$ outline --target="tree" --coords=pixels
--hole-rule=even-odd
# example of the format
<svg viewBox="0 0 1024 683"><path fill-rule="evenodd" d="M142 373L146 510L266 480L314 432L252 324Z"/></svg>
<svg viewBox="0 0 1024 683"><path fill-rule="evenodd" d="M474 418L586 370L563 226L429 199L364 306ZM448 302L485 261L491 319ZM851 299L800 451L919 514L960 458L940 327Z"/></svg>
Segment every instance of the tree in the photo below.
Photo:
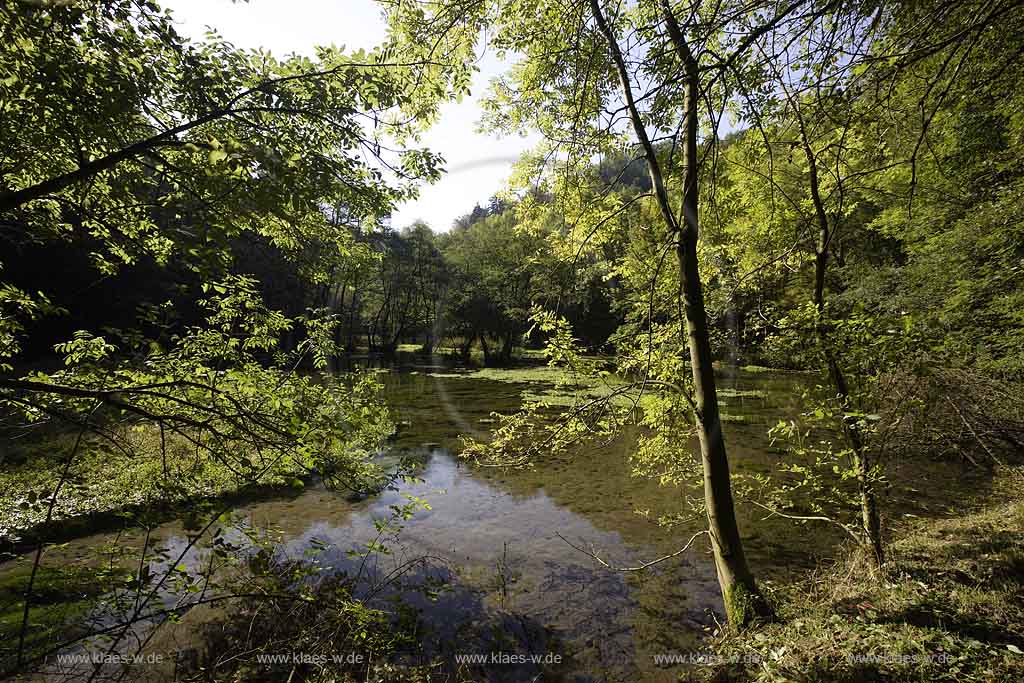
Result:
<svg viewBox="0 0 1024 683"><path fill-rule="evenodd" d="M510 209L466 222L464 226L457 226L442 239L442 251L451 268L457 285L452 288L451 318L457 332L470 344L479 339L487 364L504 364L511 360L514 347L529 324L529 314L536 288L535 282L539 275L537 255L542 243L537 238L516 230L515 212ZM498 340L498 349L492 349L488 337Z"/></svg>
<svg viewBox="0 0 1024 683"><path fill-rule="evenodd" d="M609 202L598 211L582 204L578 181L595 152L621 150L627 126L647 166L652 191L643 195L655 203L663 249L675 252L678 286L674 298L683 312L680 331L673 343L685 345L690 372L689 391L676 375L657 379L663 386L672 387L690 403L694 426L700 442L705 486L705 508L723 596L730 621L738 627L772 614L746 563L732 501L728 462L717 404L709 329L698 258L699 168L711 158L721 108L731 101L735 79L755 88L762 62L773 57L756 55L752 48L769 33L800 37L824 12L810 3L743 5L676 5L665 1L626 8L595 1L504 7L498 3L460 2L434 2L413 12L402 2L392 3L392 22L410 54L423 57L445 40L473 44L476 29L485 25L494 31L494 47L524 56L507 78L497 81L486 120L495 127L513 130L531 127L543 132L548 142L536 165L522 176L542 177L548 157L565 156L557 171L562 192L556 202L570 207L574 215L566 219L581 230L583 245L625 210L606 193L592 199ZM671 154L659 156L654 131L673 131ZM681 161L673 154L677 143L682 148ZM528 214L530 202L520 209ZM667 345L670 337L658 336Z"/></svg>
<svg viewBox="0 0 1024 683"><path fill-rule="evenodd" d="M373 316L367 321L370 349L393 354L403 338L423 337L423 351L429 353L439 341L439 323L443 313L447 289L447 268L435 243L435 237L429 227L422 223L417 223L399 232L387 230L372 238L381 257L377 273L378 285L366 298Z"/></svg>
<svg viewBox="0 0 1024 683"><path fill-rule="evenodd" d="M815 227L813 284L814 334L837 399L859 489L860 536L879 566L884 558L877 488L886 432L906 418L903 409L879 393L902 369L927 383L928 350L917 317L905 306L891 305L913 282L892 279L884 301L877 301L858 275L872 281L865 268L892 275L882 264L903 262L906 244L875 228L886 214L912 220L916 189L922 162L917 158L923 142L935 149L931 127L940 128L935 115L946 107L946 98L961 84L959 72L974 72L978 83L993 83L993 74L1003 73L1003 55L990 52L991 21L1018 22L1009 5L995 7L937 6L909 8L896 4L875 8L870 16L851 12L836 17L819 39L821 59L811 68L801 67L808 59L800 53L773 65L778 105L762 106L762 116L777 130L785 133L804 162L799 169L801 190L796 195L808 209L808 222ZM931 22L942 16L949 20L950 30L922 29L921 20ZM931 358L931 367L952 362L948 358ZM846 272L829 278L830 263ZM890 423L879 423L879 412L888 415ZM867 340L855 330L872 329ZM913 91L911 107L903 99ZM902 120L904 125L893 129L893 120ZM834 302L827 300L830 281ZM946 71L957 60L952 73Z"/></svg>

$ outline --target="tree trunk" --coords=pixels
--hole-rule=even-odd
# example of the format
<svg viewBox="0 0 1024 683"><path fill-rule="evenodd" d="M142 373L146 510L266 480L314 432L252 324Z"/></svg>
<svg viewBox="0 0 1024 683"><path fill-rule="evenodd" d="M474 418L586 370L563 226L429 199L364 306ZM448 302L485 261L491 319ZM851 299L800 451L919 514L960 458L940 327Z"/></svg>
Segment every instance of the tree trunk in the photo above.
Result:
<svg viewBox="0 0 1024 683"><path fill-rule="evenodd" d="M808 176L812 200L818 225L818 237L815 247L815 274L813 300L817 314L815 332L824 356L830 379L844 410L848 408L850 396L848 384L830 339L831 327L827 321L825 303L825 289L829 252L829 245L833 232L821 198L816 159L807 134L805 123L796 103L794 103L803 148L808 164ZM860 499L862 531L866 545L876 566L881 566L884 561L884 549L881 536L880 514L871 475L870 454L856 425L843 417L844 432L853 454Z"/></svg>
<svg viewBox="0 0 1024 683"><path fill-rule="evenodd" d="M510 331L505 334L501 351L501 357L503 362L507 364L511 361L511 359L514 347L514 333Z"/></svg>
<svg viewBox="0 0 1024 683"><path fill-rule="evenodd" d="M469 359L473 343L476 337L476 331L471 331L463 340L462 344L460 346L460 356L464 359Z"/></svg>
<svg viewBox="0 0 1024 683"><path fill-rule="evenodd" d="M686 163L683 209L685 227L678 232L677 255L694 391L695 421L700 442L704 479L705 503L718 578L728 619L734 627L740 628L760 619L774 619L774 613L758 587L745 557L732 498L730 472L719 410L707 319L697 258L699 192L698 188L697 107L699 103L695 63L687 69L689 74L685 110L686 119L684 152Z"/></svg>
<svg viewBox="0 0 1024 683"><path fill-rule="evenodd" d="M484 356L484 365L490 365L491 354L486 338L486 333L482 332L479 334L479 338Z"/></svg>
<svg viewBox="0 0 1024 683"><path fill-rule="evenodd" d="M875 565L880 567L884 562L884 547L882 542L880 516L877 499L871 477L871 464L868 449L864 447L863 439L857 426L844 418L843 423L844 433L852 450L859 492L862 531L866 545L871 552L871 556ZM827 252L819 252L816 259L816 273L815 302L819 317L816 333L824 355L830 379L844 409L848 407L850 394L847 382L837 357L830 344L828 325L824 318L824 308L823 287L819 288L818 282L823 282L827 263Z"/></svg>
<svg viewBox="0 0 1024 683"><path fill-rule="evenodd" d="M773 612L758 588L745 557L732 498L730 471L718 407L717 394L708 339L706 318L696 264L696 249L693 240L687 239L679 249L687 332L694 386L695 416L703 466L705 503L717 574L728 619L733 626L742 627L758 619L773 619Z"/></svg>
<svg viewBox="0 0 1024 683"><path fill-rule="evenodd" d="M644 151L654 193L670 239L676 241L681 293L684 306L686 340L689 352L694 388L694 417L700 445L704 479L705 503L717 574L728 621L735 628L742 628L756 621L774 619L774 613L758 587L746 561L734 509L729 468L718 408L706 314L697 260L698 158L697 146L699 79L697 65L666 1L661 1L672 42L680 57L687 85L684 114L686 172L683 204L684 226L680 225L671 207L661 167L633 97L629 73L616 38L604 18L598 0L589 1L599 29L608 43L620 80L633 128Z"/></svg>

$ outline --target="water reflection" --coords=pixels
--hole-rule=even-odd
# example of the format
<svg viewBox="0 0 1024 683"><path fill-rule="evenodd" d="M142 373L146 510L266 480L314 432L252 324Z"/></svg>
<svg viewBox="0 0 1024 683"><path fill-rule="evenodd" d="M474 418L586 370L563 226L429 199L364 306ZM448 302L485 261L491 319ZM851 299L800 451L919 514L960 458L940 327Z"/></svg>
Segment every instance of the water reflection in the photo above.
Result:
<svg viewBox="0 0 1024 683"><path fill-rule="evenodd" d="M677 680L678 671L654 667L654 654L696 649L703 634L721 616L712 561L704 543L644 574L611 572L566 544L559 535L621 566L652 559L680 547L702 523L666 530L651 521L659 516L684 510L684 491L632 476L629 460L636 434L626 432L608 445L580 447L571 457L554 460L527 472L472 471L453 458L461 434L486 433L493 413L515 411L526 393L538 391L537 382L473 378L442 367L408 367L381 374L389 404L395 407L403 426L390 446L390 456L413 453L422 457L421 480L357 503L317 485L293 495L250 503L234 510L244 530L226 529L228 541L245 547L250 533L277 537L276 558L318 562L328 574L360 575L362 595L381 604L396 590L421 613L430 652L451 658L457 652L562 652L570 659L563 672L572 680ZM781 457L765 437L768 426L799 411L799 395L814 379L796 375L743 373L721 377L723 413L732 417L725 426L731 461L736 472L772 471ZM741 526L751 561L761 577L776 578L813 565L833 551L842 533L825 525L794 528L791 522L740 507ZM983 477L968 478L960 466L937 463L891 463L894 486L888 498L890 520L907 512L929 511L930 499L947 499L952 487L984 486ZM153 531L168 550L168 560L149 562L153 574L181 562L193 571L208 564L211 553L206 542L193 547L182 524L174 521ZM378 537L375 520L388 518L409 494L427 500L431 507L406 522L398 538L386 540L392 552L365 560L350 555ZM142 535L137 531L124 534L96 534L47 551L45 563L98 562L100 547L116 542L129 549L142 546ZM405 566L405 585L441 582L446 588L432 601L419 591L375 588ZM172 628L156 645L170 649L198 648L195 624ZM493 680L532 680L537 667L497 667ZM168 607L181 596L169 589L160 596ZM99 610L91 616L100 625L113 617ZM315 561L306 557L309 550L318 549Z"/></svg>
<svg viewBox="0 0 1024 683"><path fill-rule="evenodd" d="M332 570L355 574L362 560L349 557L347 551L377 536L373 521L389 517L392 506L404 504L404 493L427 499L432 509L419 512L404 527L388 555L374 555L365 570L368 581L395 573L407 563L423 556L432 558L425 571L451 581L451 587L432 603L413 591L406 597L422 610L425 623L433 630L433 646L444 652L456 644L483 652L494 645L486 636L497 622L511 621L518 624L510 633L514 644L528 652L545 652L550 641L561 641L574 653L576 665L585 670L616 673L628 680L645 658L636 631L668 616L684 615L691 629L706 619L705 610L718 607L713 572L699 551L677 559L668 571L685 573L685 583L660 610L651 607L663 603L665 583L658 575L640 578L610 571L568 546L560 535L582 546L591 546L618 563L629 564L651 558L656 550L625 542L619 532L600 529L586 518L559 504L539 488L530 493L512 493L475 476L439 447L430 453L420 483L392 491L336 516L323 507L324 491L312 491L295 501L264 503L244 511L253 527L280 527L287 539L280 547L287 557L298 560L312 547L324 547L317 560Z"/></svg>

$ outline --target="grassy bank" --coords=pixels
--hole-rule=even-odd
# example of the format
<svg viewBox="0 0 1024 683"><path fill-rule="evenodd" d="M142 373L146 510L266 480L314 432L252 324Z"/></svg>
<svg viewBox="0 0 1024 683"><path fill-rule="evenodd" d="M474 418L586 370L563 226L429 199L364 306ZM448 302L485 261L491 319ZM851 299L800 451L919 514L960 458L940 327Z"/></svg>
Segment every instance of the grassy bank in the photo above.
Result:
<svg viewBox="0 0 1024 683"><path fill-rule="evenodd" d="M270 491L303 485L303 478L309 474L296 462L284 461L275 463L256 481L172 435L165 435L163 449L159 430L148 426L123 429L118 435L126 447L119 449L108 440L88 438L76 453L55 503L51 523L45 524L51 493L60 482L67 456L72 451L76 435L68 432L44 435L36 441L15 444L8 453L0 477L0 538L27 540L36 537L57 540L73 536L80 526L95 532L96 523L126 515L135 516L146 510L167 511L197 500Z"/></svg>
<svg viewBox="0 0 1024 683"><path fill-rule="evenodd" d="M984 681L993 683L1024 680L1024 496L1020 493L1024 478L1021 468L1005 468L998 473L992 493L983 500L965 501L956 518L919 520L895 531L885 572L873 573L862 557L854 552L834 566L820 570L799 583L779 587L773 594L782 622L748 633L723 636L711 644L719 664L690 671L690 680L737 681Z"/></svg>

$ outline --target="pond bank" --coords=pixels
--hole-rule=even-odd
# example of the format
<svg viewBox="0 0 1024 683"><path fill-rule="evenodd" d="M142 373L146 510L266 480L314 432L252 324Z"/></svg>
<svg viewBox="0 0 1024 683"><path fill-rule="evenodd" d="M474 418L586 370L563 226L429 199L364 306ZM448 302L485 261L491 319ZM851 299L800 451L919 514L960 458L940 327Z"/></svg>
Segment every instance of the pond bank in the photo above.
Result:
<svg viewBox="0 0 1024 683"><path fill-rule="evenodd" d="M859 552L848 553L841 560L772 591L782 621L749 633L726 635L708 642L708 661L711 665L690 670L688 680L771 682L784 680L813 681L894 681L999 683L1024 680L1024 496L1024 467L1001 467L989 493L964 501L957 516L932 519L916 519L902 526L888 548L890 559L882 572L875 574Z"/></svg>

